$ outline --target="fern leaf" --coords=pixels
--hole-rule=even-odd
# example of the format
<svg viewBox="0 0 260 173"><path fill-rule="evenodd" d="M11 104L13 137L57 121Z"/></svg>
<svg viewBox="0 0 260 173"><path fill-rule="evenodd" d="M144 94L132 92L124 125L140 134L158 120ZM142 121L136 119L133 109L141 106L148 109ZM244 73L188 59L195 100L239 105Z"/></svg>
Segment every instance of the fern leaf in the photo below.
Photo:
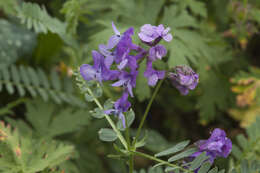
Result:
<svg viewBox="0 0 260 173"><path fill-rule="evenodd" d="M14 94L16 88L20 96L23 97L27 92L33 97L40 96L43 100L47 101L51 98L56 104L67 103L71 105L82 107L85 107L85 104L78 98L74 96L74 91L70 89L69 90L62 86L61 81L57 73L53 71L52 74L51 83L48 79L46 74L40 69L36 70L30 67L21 66L17 67L16 66L12 66L9 68L0 69L0 89L2 89L1 86L5 86L6 89L9 94ZM67 81L66 85L71 85L71 81L69 84Z"/></svg>
<svg viewBox="0 0 260 173"><path fill-rule="evenodd" d="M17 16L21 21L21 23L26 25L28 29L34 29L36 33L45 33L45 34L49 31L53 33L58 34L64 41L65 42L70 45L76 45L75 40L73 40L71 36L66 34L66 23L62 22L56 18L50 16L47 12L44 6L40 7L38 4L34 3L27 2L23 2L20 8L17 8Z"/></svg>
<svg viewBox="0 0 260 173"><path fill-rule="evenodd" d="M46 137L52 137L72 132L80 128L81 126L86 125L90 122L90 116L86 115L86 111L81 109L80 110L76 110L72 108L68 108L61 110L57 111L57 106L54 106L56 105L50 103L46 103L40 100L33 100L31 101L26 103L27 113L26 112L26 117L35 129L37 136Z"/></svg>
<svg viewBox="0 0 260 173"><path fill-rule="evenodd" d="M61 143L58 143L54 141L44 141L40 139L36 140L29 137L21 136L17 130L13 130L9 125L7 127L2 121L0 124L0 152L1 156L0 161L0 172L7 172L14 173L21 172L34 173L43 170L47 168L52 168L57 165L65 161L68 157L72 155L73 151L73 147L69 145L65 145Z"/></svg>
<svg viewBox="0 0 260 173"><path fill-rule="evenodd" d="M20 57L31 52L34 47L36 43L36 35L20 26L11 23L5 20L1 19L0 22L0 68L6 67L13 63Z"/></svg>

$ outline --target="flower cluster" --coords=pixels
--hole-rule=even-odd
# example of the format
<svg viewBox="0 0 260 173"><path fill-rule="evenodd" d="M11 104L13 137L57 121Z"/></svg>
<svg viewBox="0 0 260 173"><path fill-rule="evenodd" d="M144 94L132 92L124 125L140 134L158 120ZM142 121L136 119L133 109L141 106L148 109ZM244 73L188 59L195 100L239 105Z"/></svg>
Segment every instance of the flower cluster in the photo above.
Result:
<svg viewBox="0 0 260 173"><path fill-rule="evenodd" d="M172 35L169 33L170 29L169 27L165 28L162 24L157 26L153 26L149 24L143 25L138 35L142 43L148 46L148 50L132 42L132 37L134 34L134 29L131 27L121 34L116 27L112 21L112 27L114 31L114 35L111 36L106 44L99 45L99 51L93 50L92 54L94 65L84 64L80 67L80 73L86 81L94 80L100 83L104 81L116 81L111 85L114 87L123 87L123 92L122 97L117 100L114 105L114 109L106 110L105 113L117 115L123 122L125 126L124 112L128 111L132 104L128 100L129 96L134 97L133 90L136 86L136 80L139 68L139 63L146 58L146 69L143 75L147 78L149 86L155 86L157 82L165 77L165 71L159 71L153 68L153 62L162 59L167 53L165 46L158 44L162 40L169 42L172 40ZM186 81L180 74L176 74L174 80L178 81L178 85L174 84L181 92L187 94L188 91L179 88L183 85L183 88L194 89L197 83L192 85L190 80ZM169 78L173 78L172 74ZM196 80L199 78L196 75Z"/></svg>
<svg viewBox="0 0 260 173"><path fill-rule="evenodd" d="M228 138L227 137L225 131L218 128L217 128L213 130L209 139L205 140L200 140L194 144L197 146L198 150L198 151L193 154L190 157L189 155L189 160L192 160L197 157L204 152L206 152L206 154L208 157L208 161L212 164L217 157L222 157L227 158L227 156L231 153L232 147L232 143L230 139ZM198 172L198 170L195 170L195 172Z"/></svg>
<svg viewBox="0 0 260 173"><path fill-rule="evenodd" d="M176 87L181 93L181 94L186 95L188 94L189 90L193 90L197 86L199 78L199 75L194 72L190 67L186 66L177 66L174 73L170 72L168 75L168 77L171 81L172 85Z"/></svg>
<svg viewBox="0 0 260 173"><path fill-rule="evenodd" d="M217 157L222 157L226 158L230 153L232 148L232 143L230 139L226 137L226 135L225 131L218 128L216 128L211 134L210 138L206 140L199 140L196 144L197 148L198 146L199 151L193 154L191 157L195 157L199 155L203 152L207 152L206 153L209 158L209 160L212 164Z"/></svg>

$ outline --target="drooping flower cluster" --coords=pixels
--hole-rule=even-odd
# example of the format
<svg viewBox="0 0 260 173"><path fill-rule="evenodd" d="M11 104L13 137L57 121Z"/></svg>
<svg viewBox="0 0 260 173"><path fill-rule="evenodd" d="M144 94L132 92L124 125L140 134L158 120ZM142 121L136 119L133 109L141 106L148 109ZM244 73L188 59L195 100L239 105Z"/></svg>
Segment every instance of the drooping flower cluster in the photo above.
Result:
<svg viewBox="0 0 260 173"><path fill-rule="evenodd" d="M187 95L189 91L189 90L193 90L197 86L199 79L199 75L194 72L190 67L186 66L176 66L175 71L174 73L170 72L168 75L168 77L170 80L173 86L174 86L182 93L180 94Z"/></svg>
<svg viewBox="0 0 260 173"><path fill-rule="evenodd" d="M157 82L165 77L165 71L159 71L153 68L153 62L161 59L167 54L167 50L163 45L158 44L162 40L169 42L172 40L172 35L169 33L170 29L169 27L165 28L162 24L157 26L153 26L149 24L146 24L141 27L141 30L138 34L139 38L144 44L148 45L149 49L147 50L138 45L134 44L132 41L132 37L134 34L134 30L132 27L128 28L125 32L121 34L116 27L112 21L112 26L114 33L108 40L107 44L103 44L99 45L99 51L93 50L92 54L94 65L84 64L80 67L80 73L85 80L89 81L94 80L102 84L103 81L116 81L111 85L114 87L123 87L123 92L122 97L117 100L114 105L114 109L104 111L107 114L112 114L117 115L123 122L123 126L125 121L123 113L129 110L131 104L128 100L129 96L134 97L133 90L136 86L136 79L138 75L139 63L145 58L147 63L144 75L148 80L148 85L155 86ZM182 83L179 85L184 85L186 88L187 83Z"/></svg>
<svg viewBox="0 0 260 173"><path fill-rule="evenodd" d="M232 143L230 139L228 138L227 137L225 131L218 128L216 128L211 134L210 138L206 140L198 140L200 141L196 142L196 146L197 146L199 151L193 154L191 157L196 157L202 153L202 152L206 152L206 154L209 158L209 160L212 164L217 157L222 157L226 158L230 153L232 149Z"/></svg>
<svg viewBox="0 0 260 173"><path fill-rule="evenodd" d="M227 158L227 156L231 153L232 147L232 143L230 139L228 138L227 137L225 131L218 128L217 128L213 130L209 139L205 140L200 140L194 144L197 146L198 150L198 151L188 157L188 162L191 161L192 161L197 157L205 151L208 158L206 161L209 161L212 165L216 158L221 157ZM199 168L194 171L196 173L198 172L200 168Z"/></svg>

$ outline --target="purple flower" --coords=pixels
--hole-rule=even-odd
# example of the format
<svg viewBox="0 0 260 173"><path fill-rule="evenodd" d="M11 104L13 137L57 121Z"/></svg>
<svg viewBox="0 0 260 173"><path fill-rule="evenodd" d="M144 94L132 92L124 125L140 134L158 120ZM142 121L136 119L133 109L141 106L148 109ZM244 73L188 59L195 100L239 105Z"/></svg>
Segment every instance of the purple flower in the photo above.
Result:
<svg viewBox="0 0 260 173"><path fill-rule="evenodd" d="M115 56L113 51L111 51L119 42L120 41L122 36L121 35L119 31L117 29L113 22L112 23L112 27L114 31L115 35L112 35L109 39L107 45L101 44L99 46L99 50L101 53L102 54L106 57L107 57L107 62L110 64L112 64L114 60L114 58Z"/></svg>
<svg viewBox="0 0 260 173"><path fill-rule="evenodd" d="M141 27L141 32L139 33L138 34L139 37L143 42L151 44L153 42L154 42L153 45L157 44L161 39L163 39L168 42L170 42L172 39L172 35L169 33L168 33L170 30L170 28L168 27L165 29L163 25L161 24L158 26L153 26L150 24L146 24Z"/></svg>
<svg viewBox="0 0 260 173"><path fill-rule="evenodd" d="M167 52L166 48L162 45L157 45L155 46L150 48L149 51L149 60L154 61L157 59L162 59L162 57L164 57L167 53Z"/></svg>
<svg viewBox="0 0 260 173"><path fill-rule="evenodd" d="M127 110L131 107L131 103L128 100L128 92L124 92L121 98L120 98L116 101L114 105L114 109L110 109L103 112L106 114L113 114L118 116L122 121L123 126L125 129L125 118L123 113L129 111Z"/></svg>
<svg viewBox="0 0 260 173"><path fill-rule="evenodd" d="M176 66L175 71L175 73L169 73L168 77L171 81L171 83L182 93L180 94L187 95L189 91L189 90L193 90L197 86L199 79L199 75L194 72L190 67L186 66Z"/></svg>
<svg viewBox="0 0 260 173"><path fill-rule="evenodd" d="M95 80L100 82L101 84L103 80L114 80L118 77L119 73L118 71L113 70L109 70L111 64L107 64L105 59L103 55L96 51L92 51L92 55L94 63L94 65L92 66L88 64L85 64L81 65L80 69L80 73L83 78L88 81L91 80Z"/></svg>
<svg viewBox="0 0 260 173"><path fill-rule="evenodd" d="M144 75L148 80L148 85L153 86L155 86L157 82L159 79L163 79L165 75L165 71L158 71L153 69L152 65L152 61L148 61L147 63L146 72L145 70Z"/></svg>
<svg viewBox="0 0 260 173"><path fill-rule="evenodd" d="M226 137L226 135L225 131L218 128L216 128L211 134L210 138L206 140L201 140L195 143L197 144L194 144L198 147L199 151L190 156L192 157L196 157L202 153L202 152L206 152L207 156L209 157L209 161L212 163L214 162L215 158L219 157L223 157L226 158L230 153L232 149L232 143L230 139Z"/></svg>
<svg viewBox="0 0 260 173"><path fill-rule="evenodd" d="M133 93L132 88L135 88L136 86L136 78L138 74L138 71L132 71L129 73L124 71L123 70L119 76L119 81L118 81L111 85L115 87L123 86L128 92L131 96L132 97L133 97Z"/></svg>

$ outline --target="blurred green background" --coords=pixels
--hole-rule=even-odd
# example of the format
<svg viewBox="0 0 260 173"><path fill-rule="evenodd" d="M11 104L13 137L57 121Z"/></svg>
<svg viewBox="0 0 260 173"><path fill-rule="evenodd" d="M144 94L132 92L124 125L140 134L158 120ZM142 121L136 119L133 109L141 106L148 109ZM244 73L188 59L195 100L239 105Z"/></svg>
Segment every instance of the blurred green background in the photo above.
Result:
<svg viewBox="0 0 260 173"><path fill-rule="evenodd" d="M0 145L0 149L19 155L27 154L28 172L51 172L92 173L96 172L109 173L121 173L126 172L126 166L120 161L108 158L107 154L114 152L111 144L99 141L97 132L101 127L108 126L104 120L94 120L89 112L94 106L86 102L77 87L73 74L82 63L91 63L92 59L90 52L94 49L98 49L98 45L105 43L112 34L111 21L114 21L121 32L132 25L135 29L135 40L138 44L137 34L143 24L150 24L154 25L163 24L170 27L173 35L173 41L169 44L165 44L168 50L168 55L163 61L155 64L158 69L170 69L177 65L187 64L193 67L200 76L199 86L187 96L181 96L178 91L167 82L164 83L152 107L145 125L148 130L149 137L144 150L150 153L158 152L181 140L190 139L194 142L208 137L211 130L217 127L225 129L228 135L236 143L237 134L246 134L246 129L256 122L256 118L260 115L260 34L260 0L65 0L33 0L29 1L15 0L0 0L0 117L6 125L1 124L0 141L6 139L4 134L9 134L12 138L10 146ZM135 90L135 98L131 100L136 117L132 130L136 129L151 95L153 89L145 85L146 79L140 75L137 80L137 86ZM239 167L241 157L249 159L253 158L260 161L260 148L256 147L249 151L246 147L241 149L244 154L234 156L229 162L220 159L217 164L222 168L227 168L234 165ZM104 100L109 97L116 101L121 92L105 83L104 88ZM8 158L3 157L0 150L0 163L13 165L19 170L19 161L12 157ZM136 170L151 167L151 162L138 157L135 160ZM244 141L260 146L259 136L251 142L250 135L245 135ZM43 161L40 152L53 156ZM31 153L40 154L29 162ZM7 124L11 125L17 131L7 130ZM141 64L141 72L145 66ZM42 169L33 168L36 165ZM0 166L0 171L5 169Z"/></svg>

